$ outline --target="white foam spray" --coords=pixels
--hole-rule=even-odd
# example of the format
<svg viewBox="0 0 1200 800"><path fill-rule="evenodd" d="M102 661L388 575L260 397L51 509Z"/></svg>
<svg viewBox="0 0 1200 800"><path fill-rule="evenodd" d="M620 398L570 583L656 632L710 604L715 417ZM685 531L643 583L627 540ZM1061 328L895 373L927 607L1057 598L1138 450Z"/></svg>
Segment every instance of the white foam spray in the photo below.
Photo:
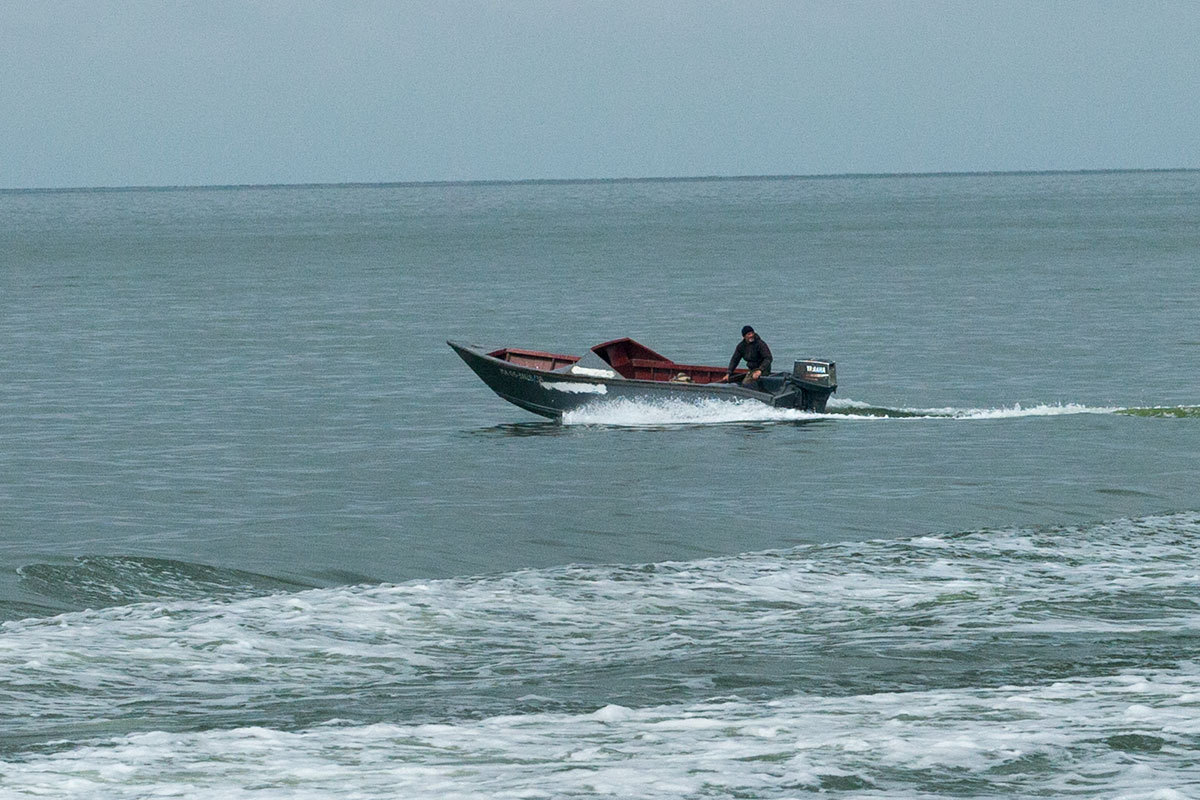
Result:
<svg viewBox="0 0 1200 800"><path fill-rule="evenodd" d="M823 415L789 409L774 408L752 400L718 400L709 398L694 402L676 399L658 400L633 400L623 398L605 402L594 403L563 415L563 423L568 425L649 426L700 425L754 422L783 422L817 418Z"/></svg>
<svg viewBox="0 0 1200 800"><path fill-rule="evenodd" d="M926 419L987 420L1091 414L1111 414L1122 410L1117 407L1096 407L1073 403L1037 404L1029 406L1016 405L993 408L888 408L850 399L831 399L825 413L819 413L772 407L748 399L722 400L708 398L697 401L676 399L662 400L633 400L621 398L592 404L563 415L563 423L569 425L595 425L627 427L791 422L824 419L872 420L877 419Z"/></svg>

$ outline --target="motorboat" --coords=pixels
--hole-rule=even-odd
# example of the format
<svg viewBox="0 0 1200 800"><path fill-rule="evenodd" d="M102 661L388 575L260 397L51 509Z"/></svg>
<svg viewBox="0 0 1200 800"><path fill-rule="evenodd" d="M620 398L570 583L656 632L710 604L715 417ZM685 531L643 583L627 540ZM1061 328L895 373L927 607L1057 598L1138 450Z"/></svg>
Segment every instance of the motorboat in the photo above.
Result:
<svg viewBox="0 0 1200 800"><path fill-rule="evenodd" d="M794 361L791 372L774 372L762 376L753 389L740 385L747 370L737 369L730 380L725 382L726 368L677 363L628 337L595 345L585 357L509 347L492 350L450 341L446 342L500 398L541 416L559 420L564 413L612 399L651 401L672 399L695 403L711 400L760 402L768 406L821 413L837 386L835 361L813 358Z"/></svg>

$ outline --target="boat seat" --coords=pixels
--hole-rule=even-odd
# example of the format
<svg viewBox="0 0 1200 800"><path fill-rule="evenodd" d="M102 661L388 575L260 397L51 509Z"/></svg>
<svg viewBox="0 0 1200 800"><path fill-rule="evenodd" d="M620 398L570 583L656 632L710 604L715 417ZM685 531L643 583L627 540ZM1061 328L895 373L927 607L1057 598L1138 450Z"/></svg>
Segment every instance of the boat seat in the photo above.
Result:
<svg viewBox="0 0 1200 800"><path fill-rule="evenodd" d="M769 393L775 394L783 390L786 384L787 373L771 373L760 378L759 383L763 390Z"/></svg>

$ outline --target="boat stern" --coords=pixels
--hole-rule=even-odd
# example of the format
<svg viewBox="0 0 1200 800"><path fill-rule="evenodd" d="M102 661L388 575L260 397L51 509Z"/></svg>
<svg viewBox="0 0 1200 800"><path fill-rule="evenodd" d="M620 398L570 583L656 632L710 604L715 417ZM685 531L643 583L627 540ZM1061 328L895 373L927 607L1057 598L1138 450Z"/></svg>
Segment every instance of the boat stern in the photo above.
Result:
<svg viewBox="0 0 1200 800"><path fill-rule="evenodd" d="M795 360L792 373L786 377L787 390L775 396L774 405L821 413L825 411L829 396L837 390L836 362L824 359Z"/></svg>

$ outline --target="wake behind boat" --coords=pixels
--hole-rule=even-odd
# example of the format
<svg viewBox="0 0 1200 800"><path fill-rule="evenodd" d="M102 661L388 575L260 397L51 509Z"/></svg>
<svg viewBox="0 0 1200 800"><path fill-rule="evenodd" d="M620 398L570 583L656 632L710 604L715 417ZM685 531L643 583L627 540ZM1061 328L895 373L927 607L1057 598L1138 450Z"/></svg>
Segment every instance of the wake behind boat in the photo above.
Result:
<svg viewBox="0 0 1200 800"><path fill-rule="evenodd" d="M724 381L726 369L721 367L679 364L629 338L622 338L597 345L584 357L510 347L489 351L479 347L446 342L499 397L536 414L555 419L568 412L604 399L650 400L671 399L698 402L709 400L753 400L772 407L824 412L829 395L837 390L835 362L821 359L795 360L792 372L774 372L759 379L759 390ZM747 370L735 370L734 379L740 378Z"/></svg>

